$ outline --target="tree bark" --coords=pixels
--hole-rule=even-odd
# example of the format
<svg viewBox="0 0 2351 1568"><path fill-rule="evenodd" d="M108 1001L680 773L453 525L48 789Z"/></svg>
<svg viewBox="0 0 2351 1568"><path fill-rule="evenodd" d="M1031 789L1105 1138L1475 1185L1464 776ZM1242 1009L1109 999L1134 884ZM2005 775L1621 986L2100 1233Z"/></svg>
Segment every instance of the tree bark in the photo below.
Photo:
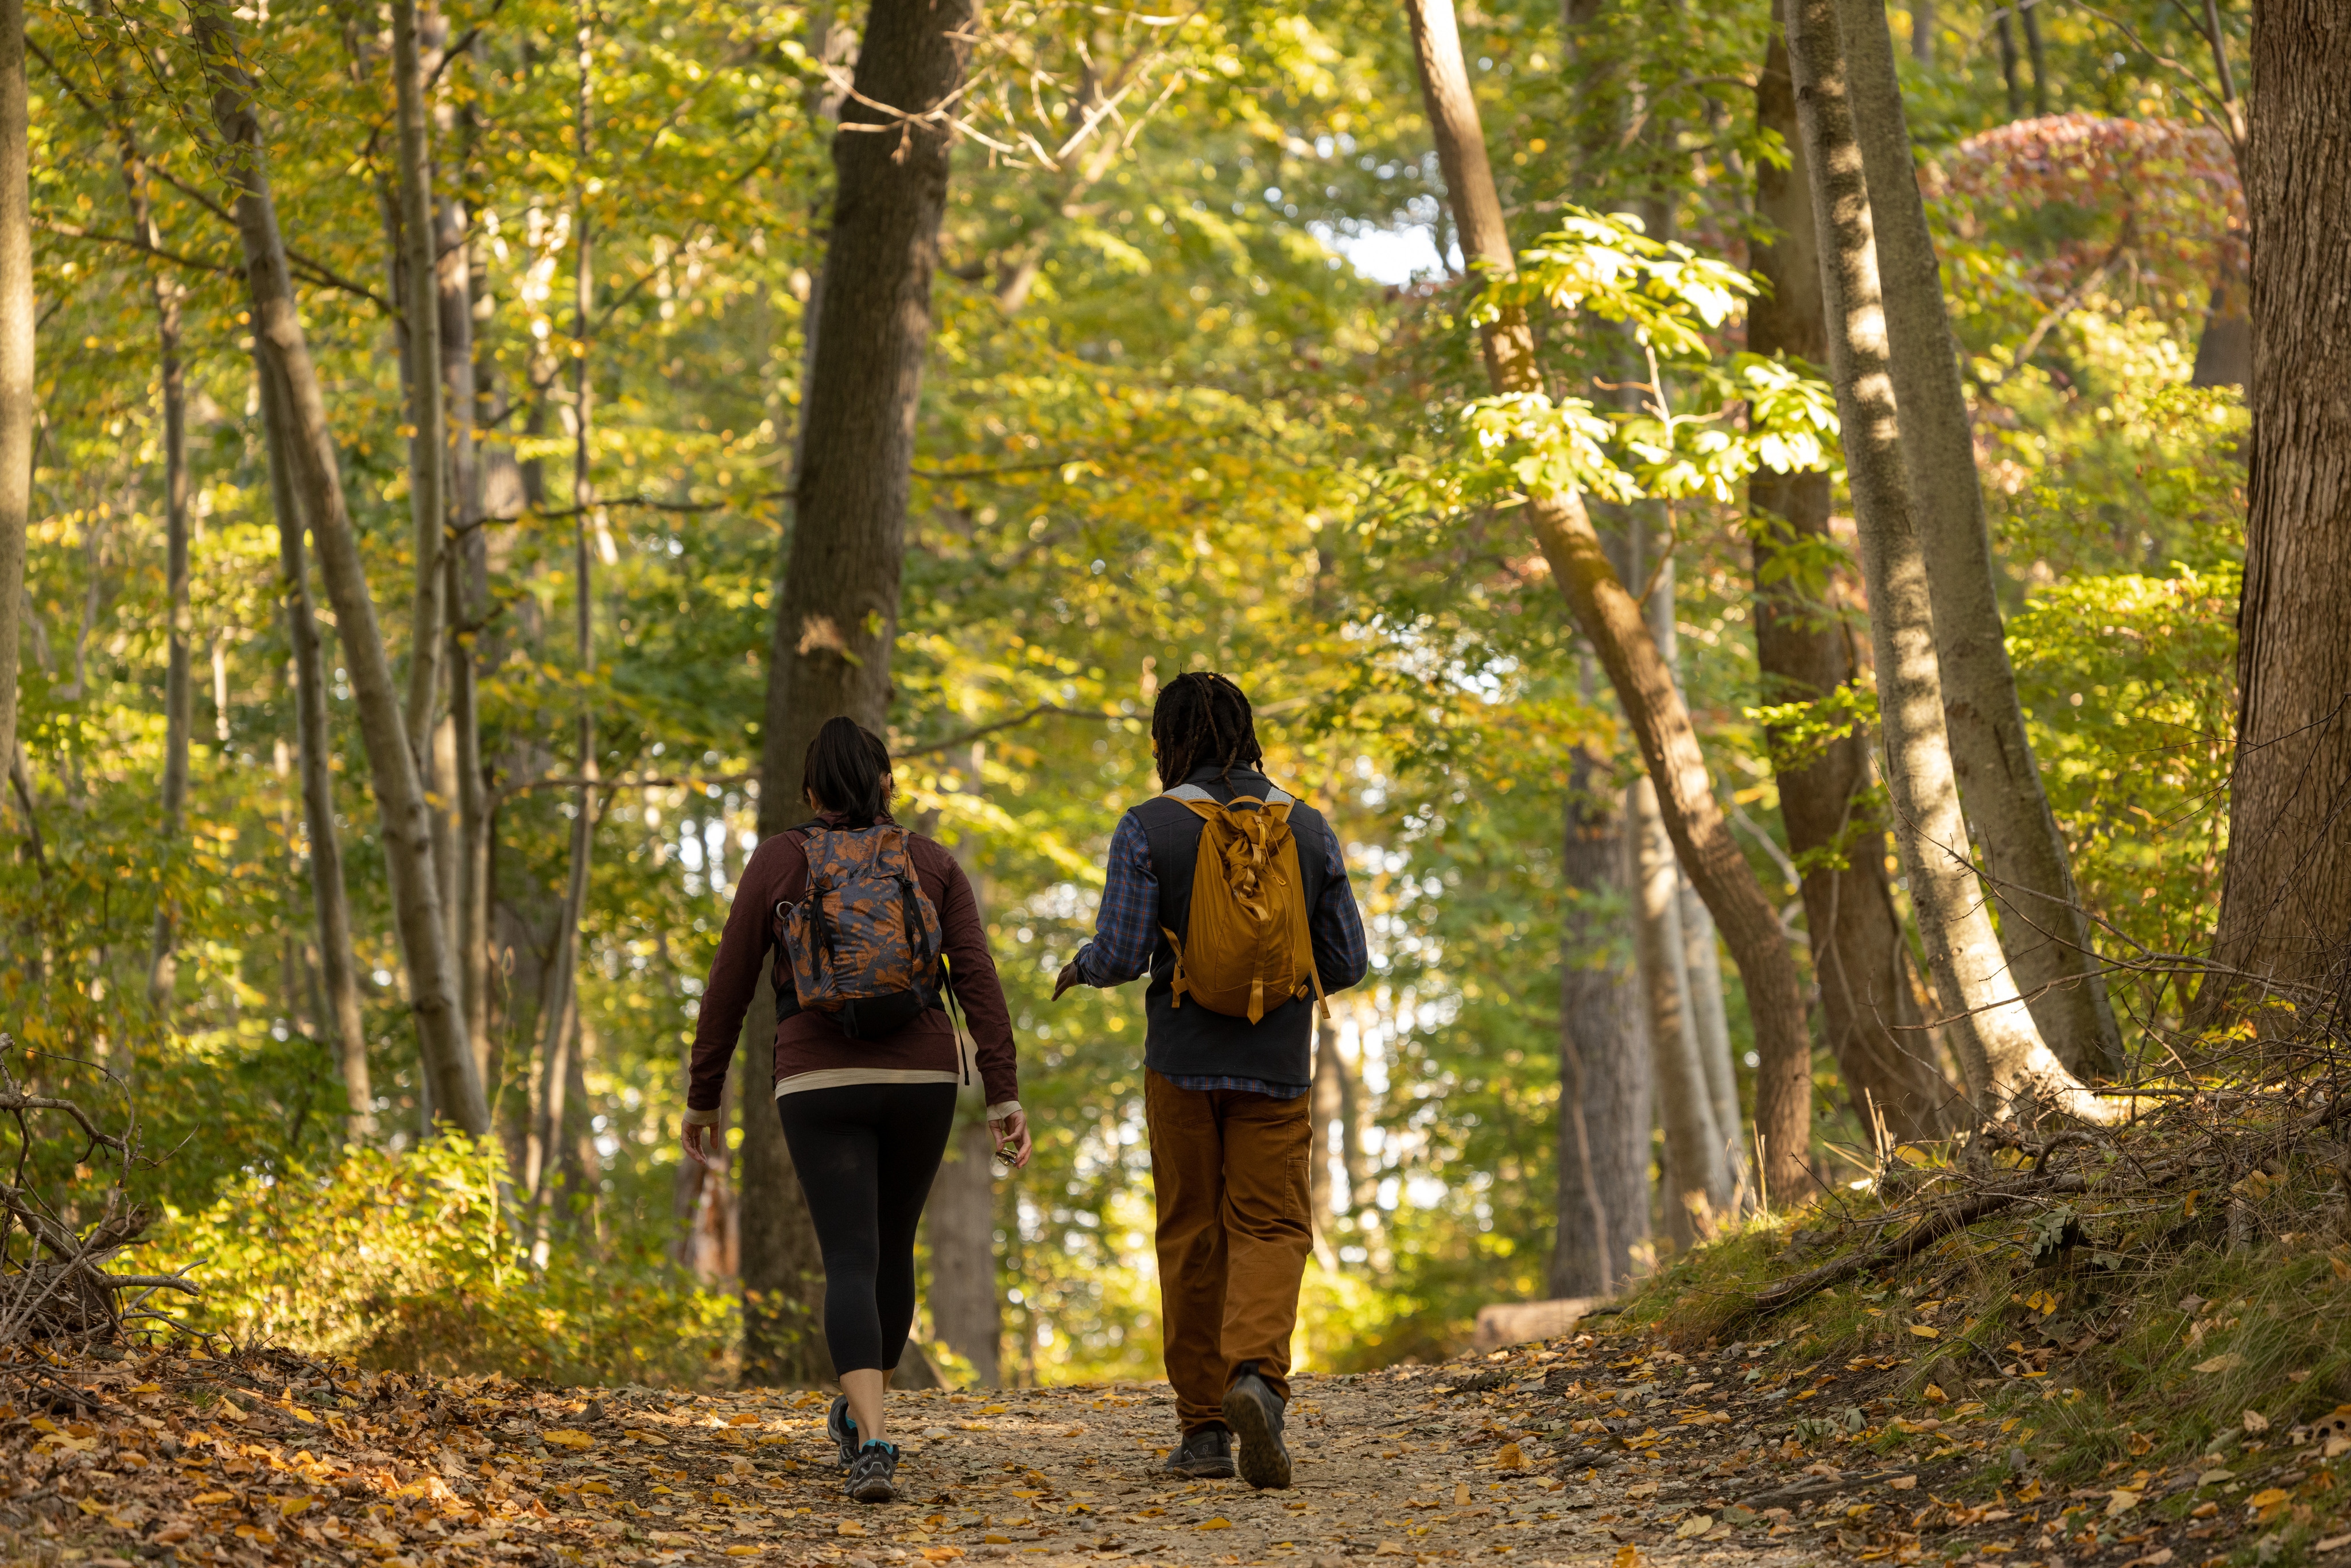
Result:
<svg viewBox="0 0 2351 1568"><path fill-rule="evenodd" d="M119 86L112 101L120 160L131 213L132 237L150 252L151 284L158 321L158 376L162 413L166 531L167 646L165 692L165 747L160 789L163 842L177 846L183 831L192 724L189 589L189 489L185 427L185 378L182 352L183 289L152 256L162 242L152 214L146 168ZM169 1001L176 974L176 909L168 894L159 900L151 942L147 985L151 1003L161 1009Z"/></svg>
<svg viewBox="0 0 2351 1568"><path fill-rule="evenodd" d="M290 474L289 450L294 439L282 381L256 345L255 368L260 392L272 499L278 534L282 600L295 678L297 758L309 858L308 871L324 989L322 1028L329 1033L346 1094L346 1138L360 1144L375 1134L375 1110L345 879L335 818L327 695L320 641L309 589L299 496Z"/></svg>
<svg viewBox="0 0 2351 1568"><path fill-rule="evenodd" d="M972 1364L977 1387L1001 1385L1000 1350L1003 1328L1003 1302L996 1270L996 1184L993 1172L993 1139L983 1115L964 1120L952 1141L931 1193L925 1218L931 1247L931 1287L928 1296L933 1328L940 1340Z"/></svg>
<svg viewBox="0 0 2351 1568"><path fill-rule="evenodd" d="M1932 235L1920 195L1882 0L1840 0L1837 15L1847 57L1850 110L1864 161L1878 256L1894 392L1902 412L1901 450L1909 484L1910 511L1926 553L1950 749L1963 804L1982 846L1986 874L2001 909L2001 940L2042 1035L2070 1071L2110 1076L2122 1071L2122 1044L2064 841L2047 800L2024 724L1996 595L1991 549L1956 342L1950 329Z"/></svg>
<svg viewBox="0 0 2351 1568"><path fill-rule="evenodd" d="M32 482L36 322L29 195L29 107L26 67L25 17L22 0L0 0L0 761L12 765L16 756L18 716L18 644Z"/></svg>
<svg viewBox="0 0 2351 1568"><path fill-rule="evenodd" d="M1790 0L1785 22L1800 125L1812 180L1832 370L1870 607L1881 723L1897 841L1949 1038L1982 1110L1997 1113L2021 1094L2036 1095L2072 1113L2106 1121L2106 1109L2050 1053L2019 993L1978 889L1947 731L1925 549L1908 511L1895 389L1862 155L1854 135L1836 0Z"/></svg>
<svg viewBox="0 0 2351 1568"><path fill-rule="evenodd" d="M396 109L403 319L407 326L410 406L412 423L411 509L414 558L411 659L405 711L407 741L420 770L426 767L439 692L444 577L441 556L446 522L446 438L441 367L439 276L431 183L430 121L425 109L416 0L391 0Z"/></svg>
<svg viewBox="0 0 2351 1568"><path fill-rule="evenodd" d="M1653 1065L1657 1112L1664 1136L1661 1178L1668 1237L1679 1251L1708 1237L1726 1214L1729 1194L1717 1125L1687 1000L1675 860L1656 809L1654 784L1645 776L1628 789L1625 810L1635 825L1634 894L1636 948Z"/></svg>
<svg viewBox="0 0 2351 1568"><path fill-rule="evenodd" d="M2351 840L2343 813L2351 795L2351 643L2342 624L2351 592L2351 294L2346 291L2343 258L2351 248L2351 32L2338 8L2317 0L2264 0L2253 12L2252 130L2246 191L2252 234L2251 479L2240 626L2238 747L2232 773L2230 849L2213 956L2220 968L2203 984L2193 1015L2206 1026L2246 988L2308 1009L2326 998L2340 1009L2351 953ZM2283 1014L2268 1013L2271 1027L2287 1028Z"/></svg>
<svg viewBox="0 0 2351 1568"><path fill-rule="evenodd" d="M1311 1138L1309 1162L1309 1196L1317 1259L1328 1271L1338 1268L1335 1236L1337 1219L1344 1210L1336 1201L1331 1170L1332 1159L1345 1134L1332 1133L1341 1114L1343 1065L1339 1059L1339 1030L1335 1019L1325 1018L1319 1020L1310 1094Z"/></svg>
<svg viewBox="0 0 2351 1568"><path fill-rule="evenodd" d="M2050 114L2045 52L2040 24L2037 0L2018 0L2017 9L2032 76L2032 93L2034 114L2042 118Z"/></svg>
<svg viewBox="0 0 2351 1568"><path fill-rule="evenodd" d="M1867 736L1857 727L1798 757L1785 733L1771 737L1782 820L1796 860L1826 1035L1856 1115L1866 1128L1874 1103L1897 1139L1936 1136L1951 1098L1923 1033L1899 920L1885 871L1886 830L1873 806ZM1857 672L1849 632L1834 605L1804 580L1800 564L1807 546L1828 538L1833 484L1825 469L1795 474L1760 468L1750 483L1759 667L1765 704L1817 701L1850 685ZM1753 270L1769 286L1748 311L1748 349L1761 355L1783 352L1818 365L1829 360L1813 197L1784 39L1775 28L1758 88L1758 128L1779 132L1791 149L1788 169L1759 168L1756 209L1773 236L1754 247Z"/></svg>
<svg viewBox="0 0 2351 1568"><path fill-rule="evenodd" d="M1935 37L1936 17L1934 0L1912 0L1910 42L1913 57L1922 66L1932 67L1936 59Z"/></svg>
<svg viewBox="0 0 2351 1568"><path fill-rule="evenodd" d="M1528 508L1541 548L1580 628L1593 645L1638 739L1677 854L1715 917L1742 974L1758 1040L1757 1120L1769 1151L1768 1180L1774 1190L1795 1192L1802 1180L1810 1141L1810 1045L1802 991L1777 913L1727 829L1687 712L1634 600L1612 569L1579 496L1534 498ZM1406 0L1426 107L1466 259L1496 274L1513 274L1516 266L1464 64L1450 0ZM1541 391L1530 326L1515 309L1481 329L1489 382L1500 392Z"/></svg>
<svg viewBox="0 0 2351 1568"><path fill-rule="evenodd" d="M405 963L425 1074L440 1113L471 1135L487 1131L487 1109L478 1072L463 1034L431 853L430 813L343 492L323 393L298 319L267 175L252 80L242 60L233 21L220 0L196 0L190 9L196 44L213 87L213 111L223 139L221 172L237 192L236 211L257 342L287 395L290 476L317 543L355 697L378 809L391 895Z"/></svg>
<svg viewBox="0 0 2351 1568"><path fill-rule="evenodd" d="M949 135L935 120L891 120L873 102L920 117L943 105L965 79L970 0L873 0L833 153L838 185L810 352L810 373L790 503L793 523L778 593L764 726L759 831L767 837L799 820L801 770L806 747L825 719L843 714L878 732L886 721L917 400L931 321L930 293L948 175ZM743 1224L746 1382L814 1382L826 1365L813 1333L811 1281L820 1275L813 1237L767 1093L745 1093L746 1194L758 1194ZM763 1061L773 1027L772 998L752 1009L747 1036Z"/></svg>
<svg viewBox="0 0 2351 1568"><path fill-rule="evenodd" d="M1557 1227L1547 1286L1552 1298L1610 1296L1626 1285L1633 1273L1633 1250L1647 1239L1652 1072L1640 1019L1637 982L1619 935L1626 929L1626 839L1593 758L1577 755L1563 812L1561 1009L1561 1112L1559 1120Z"/></svg>

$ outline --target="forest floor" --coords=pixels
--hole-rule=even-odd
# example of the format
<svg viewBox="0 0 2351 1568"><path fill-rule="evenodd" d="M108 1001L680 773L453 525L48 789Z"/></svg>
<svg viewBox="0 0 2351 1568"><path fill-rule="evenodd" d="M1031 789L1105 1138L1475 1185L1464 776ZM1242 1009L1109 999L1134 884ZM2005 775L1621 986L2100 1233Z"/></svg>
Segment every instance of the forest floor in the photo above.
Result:
<svg viewBox="0 0 2351 1568"><path fill-rule="evenodd" d="M1649 1329L1629 1328L1427 1366L1298 1379L1289 1421L1297 1484L1286 1491L1169 1479L1156 1469L1176 1432L1165 1384L894 1396L904 1501L863 1507L845 1500L823 1431L824 1395L762 1390L713 1396L358 1374L275 1352L212 1358L135 1353L113 1363L0 1366L0 1562L38 1563L717 1563L743 1560L841 1568L990 1559L1054 1568L1079 1563L1250 1564L1380 1557L1571 1564L1871 1562L2157 1568L2220 1563L2320 1469L2309 1449L2230 1469L2196 1464L2064 1492L2014 1474L2002 1446L2017 1425L1965 1401L1888 1415L1906 1360L1886 1354L1792 1363L1787 1346L1674 1347Z"/></svg>

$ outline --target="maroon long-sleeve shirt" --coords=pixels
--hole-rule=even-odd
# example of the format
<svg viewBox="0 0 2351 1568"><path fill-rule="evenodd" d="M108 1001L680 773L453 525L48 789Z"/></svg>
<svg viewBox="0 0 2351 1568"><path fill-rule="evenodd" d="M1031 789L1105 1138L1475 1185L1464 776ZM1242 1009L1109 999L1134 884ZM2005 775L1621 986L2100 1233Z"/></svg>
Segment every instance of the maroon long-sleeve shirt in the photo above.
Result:
<svg viewBox="0 0 2351 1568"><path fill-rule="evenodd" d="M799 838L789 832L765 840L754 853L739 882L700 1005L690 1067L688 1116L706 1121L720 1104L722 1087L747 1011L776 945L772 915L778 903L797 903L808 891L808 862ZM938 915L953 986L974 1040L980 1080L990 1108L1017 1101L1017 1061L1008 1011L970 883L949 852L934 841L909 831L906 841L918 884ZM952 1025L944 1009L934 1007L892 1036L852 1040L824 1013L805 1009L778 1021L772 1068L778 1093L789 1092L789 1079L822 1071L828 1082L850 1082L833 1075L854 1071L885 1082L904 1072L960 1073L961 1059Z"/></svg>

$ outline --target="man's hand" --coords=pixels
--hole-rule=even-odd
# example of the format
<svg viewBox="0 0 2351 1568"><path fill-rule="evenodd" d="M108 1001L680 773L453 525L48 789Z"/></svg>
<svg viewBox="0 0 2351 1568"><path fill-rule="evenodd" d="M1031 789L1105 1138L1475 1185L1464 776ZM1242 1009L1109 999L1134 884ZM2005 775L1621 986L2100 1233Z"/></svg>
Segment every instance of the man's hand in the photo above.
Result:
<svg viewBox="0 0 2351 1568"><path fill-rule="evenodd" d="M1077 962L1074 957L1061 970L1052 996L1055 1000L1072 987L1084 983Z"/></svg>
<svg viewBox="0 0 2351 1568"><path fill-rule="evenodd" d="M725 1162L724 1140L716 1137L723 1130L714 1124L684 1124L681 1130L681 1143L685 1155L702 1166L714 1169L719 1168Z"/></svg>
<svg viewBox="0 0 2351 1568"><path fill-rule="evenodd" d="M997 1156L1014 1168L1025 1167L1031 1156L1031 1140L1023 1111L1015 1110L1001 1121L991 1120L989 1124Z"/></svg>

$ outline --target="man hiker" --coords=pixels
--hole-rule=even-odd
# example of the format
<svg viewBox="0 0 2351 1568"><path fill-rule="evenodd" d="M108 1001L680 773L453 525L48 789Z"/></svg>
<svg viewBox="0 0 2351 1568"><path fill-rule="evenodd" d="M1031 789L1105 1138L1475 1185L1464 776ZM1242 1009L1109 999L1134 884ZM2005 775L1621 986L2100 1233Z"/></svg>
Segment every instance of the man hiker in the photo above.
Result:
<svg viewBox="0 0 2351 1568"><path fill-rule="evenodd" d="M1288 1487L1292 1468L1281 1437L1298 1295L1312 1238L1310 1193L1311 1043L1322 997L1359 983L1368 967L1365 941L1338 839L1321 814L1270 783L1247 696L1224 675L1194 671L1167 683L1154 706L1151 742L1165 793L1127 811L1112 839L1095 936L1061 971L1054 996L1077 984L1111 988L1146 973L1145 1104L1157 1218L1156 1243L1166 1369L1176 1394L1182 1439L1165 1468L1187 1478L1216 1479L1239 1474L1257 1489Z"/></svg>

